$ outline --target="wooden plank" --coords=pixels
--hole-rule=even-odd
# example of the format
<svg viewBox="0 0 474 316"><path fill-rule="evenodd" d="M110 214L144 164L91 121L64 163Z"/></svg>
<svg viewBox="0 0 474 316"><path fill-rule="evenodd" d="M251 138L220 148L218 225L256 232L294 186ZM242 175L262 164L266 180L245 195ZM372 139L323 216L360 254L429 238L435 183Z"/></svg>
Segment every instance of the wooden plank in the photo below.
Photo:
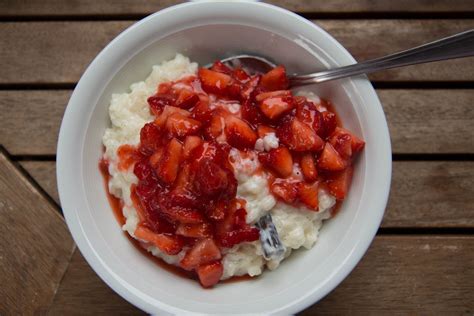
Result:
<svg viewBox="0 0 474 316"><path fill-rule="evenodd" d="M87 66L98 53L105 46L122 31L133 23L132 21L90 21L86 22L43 22L3 23L0 28L0 62L2 73L0 84L37 84L72 83L77 81ZM474 20L319 20L319 24L338 39L358 60L365 60L408 48L474 27ZM372 80L393 82L418 81L474 81L474 58L468 58L407 67L386 71L371 75Z"/></svg>
<svg viewBox="0 0 474 316"><path fill-rule="evenodd" d="M323 300L304 311L301 315L313 315L317 313L342 315L355 313L360 315L398 312L413 314L425 313L430 314L472 314L474 310L474 268L474 237L410 236L378 236L363 259L345 281ZM141 314L138 310L114 293L99 279L77 251L76 251L52 306L51 315L74 315L86 310L90 314L114 313L129 314Z"/></svg>
<svg viewBox="0 0 474 316"><path fill-rule="evenodd" d="M474 90L389 90L379 89L378 92L386 114L391 136L393 153L474 153L474 143L473 139L474 131ZM63 113L71 93L69 90L37 90L33 91L21 90L0 91L0 123L0 143L11 153L17 155L54 155L56 151L57 137Z"/></svg>
<svg viewBox="0 0 474 316"><path fill-rule="evenodd" d="M383 228L404 227L474 227L474 174L474 162L420 161L395 161L393 165L392 186L388 205L382 225ZM59 204L55 176L55 162L49 161L36 162L24 161L22 165L27 171Z"/></svg>
<svg viewBox="0 0 474 316"><path fill-rule="evenodd" d="M124 0L102 1L87 0L73 1L47 0L39 2L32 0L17 1L13 0L6 0L6 4L0 7L0 16L58 16L65 15L70 16L93 15L147 15L174 4L182 2L177 0L164 0L158 1L136 0L132 2ZM380 0L376 1L366 0L347 1L343 0L314 1L271 0L267 2L295 11L303 13L363 13L382 12L403 13L408 12L421 13L444 12L474 12L471 1L459 0L448 0L431 2L422 0L402 0L395 2L388 0Z"/></svg>
<svg viewBox="0 0 474 316"><path fill-rule="evenodd" d="M56 163L53 161L21 161L20 164L32 177L38 184L56 203L60 204L58 190L57 190L56 167Z"/></svg>
<svg viewBox="0 0 474 316"><path fill-rule="evenodd" d="M53 300L54 295L68 264L75 247L64 221L57 211L28 181L0 150L0 272L0 295L1 299L0 310L0 315L32 314L41 313L48 309Z"/></svg>

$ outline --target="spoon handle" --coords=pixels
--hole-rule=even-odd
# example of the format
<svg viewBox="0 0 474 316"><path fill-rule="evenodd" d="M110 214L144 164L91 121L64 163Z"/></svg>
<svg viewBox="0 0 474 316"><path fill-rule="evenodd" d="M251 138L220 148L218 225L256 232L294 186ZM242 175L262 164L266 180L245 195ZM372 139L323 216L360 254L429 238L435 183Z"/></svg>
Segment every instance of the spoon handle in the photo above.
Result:
<svg viewBox="0 0 474 316"><path fill-rule="evenodd" d="M383 57L351 65L306 75L289 77L291 87L306 85L360 74L369 73L381 70L410 65L463 57L474 56L474 29L460 33L432 42L410 49Z"/></svg>

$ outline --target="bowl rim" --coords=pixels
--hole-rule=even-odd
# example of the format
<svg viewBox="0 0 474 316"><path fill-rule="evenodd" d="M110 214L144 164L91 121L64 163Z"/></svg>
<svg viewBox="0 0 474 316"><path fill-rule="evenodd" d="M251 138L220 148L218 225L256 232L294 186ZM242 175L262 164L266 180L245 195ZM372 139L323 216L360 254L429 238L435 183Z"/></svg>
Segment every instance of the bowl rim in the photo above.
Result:
<svg viewBox="0 0 474 316"><path fill-rule="evenodd" d="M195 6L218 5L230 4L263 7L291 17L307 24L319 32L323 33L342 52L354 63L356 62L346 49L322 28L288 10L272 5L259 2L246 1L238 2L215 1L213 2L192 2L175 5L159 11L139 21L126 29L107 45L97 56L87 68L78 83L68 103L61 125L57 148L57 182L60 199L66 221L75 242L88 263L104 282L117 293L135 306L150 313L154 313L158 309L163 312L184 312L184 310L177 309L161 301L159 306L152 306L141 296L126 285L100 258L81 226L80 220L76 213L76 208L72 205L68 190L71 186L67 174L70 140L74 138L77 131L68 124L74 121L74 111L78 110L77 101L87 88L86 83L99 64L103 62L109 53L124 41L126 37L132 36L143 28L149 22L174 11ZM381 195L377 204L380 211L374 215L373 224L354 247L348 261L321 287L319 291L315 291L290 304L273 309L270 313L296 313L313 304L334 289L353 269L361 259L371 243L381 222L388 199L391 179L391 148L388 128L381 104L370 82L366 76L361 76L357 83L358 88L378 105L378 116L383 118L381 125L380 135L384 140L385 147L381 149L386 169L382 171Z"/></svg>

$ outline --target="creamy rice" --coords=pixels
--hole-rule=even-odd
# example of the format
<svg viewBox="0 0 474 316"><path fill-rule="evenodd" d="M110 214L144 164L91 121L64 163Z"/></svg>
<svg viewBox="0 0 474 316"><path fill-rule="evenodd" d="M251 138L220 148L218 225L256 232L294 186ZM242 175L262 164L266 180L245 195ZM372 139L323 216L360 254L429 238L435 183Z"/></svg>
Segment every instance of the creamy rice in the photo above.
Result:
<svg viewBox="0 0 474 316"><path fill-rule="evenodd" d="M152 72L146 80L132 84L129 93L113 94L109 110L111 125L104 133L103 142L105 149L104 158L109 161L109 172L111 176L108 186L110 193L124 201L123 213L126 221L122 228L135 238L134 232L138 224L138 216L130 197L130 186L139 182L131 168L126 171L119 171L117 167L118 162L117 149L123 144L138 145L140 138L140 131L143 126L154 119L149 110L147 98L156 92L156 88L159 83L177 80L185 76L196 74L198 65L190 62L188 58L178 54L174 59L153 67ZM322 221L330 217L330 209L335 205L335 199L324 191L319 190L319 212L311 211L303 207L299 208L277 201L269 192L267 179L262 175L251 174L258 168L259 164L257 157L242 157L238 150L232 149L231 154L238 184L237 195L247 201L247 223L253 224L262 216L270 212L282 242L288 248L284 258L289 256L292 251L302 247L309 249L315 244ZM222 261L224 269L221 279L247 274L254 276L261 274L266 266L272 270L278 267L280 261L271 260L265 261L259 241L248 243L241 243L229 249L223 249L224 257ZM268 151L279 146L279 141L274 133L269 133L257 141L255 149L261 151ZM165 262L176 265L184 255L184 250L178 254L173 256L163 253L155 246L148 246L147 250L155 256L162 258ZM223 104L232 113L239 112L239 104ZM316 100L317 96L312 93L311 98Z"/></svg>

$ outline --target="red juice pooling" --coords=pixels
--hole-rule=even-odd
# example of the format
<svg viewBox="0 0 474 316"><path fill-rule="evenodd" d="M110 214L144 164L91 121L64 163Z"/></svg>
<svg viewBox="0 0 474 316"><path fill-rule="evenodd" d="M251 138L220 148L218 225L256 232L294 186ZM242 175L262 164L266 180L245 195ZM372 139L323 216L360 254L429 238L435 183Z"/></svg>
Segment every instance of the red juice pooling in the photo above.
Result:
<svg viewBox="0 0 474 316"><path fill-rule="evenodd" d="M209 69L200 68L197 76L188 76L176 82L161 83L155 94L147 99L155 119L142 127L140 134L140 142L137 146L123 145L117 149L119 171L132 170L139 182L131 186L131 199L139 217L139 223L134 233L145 245L153 245L170 256L185 252L179 263L180 268L197 277L204 287L211 287L219 281L223 273L222 250L244 242L259 240L259 229L246 223L246 201L236 197L237 183L229 156L230 150L238 150L242 156L255 153L262 166L257 172L267 172L270 192L278 199L293 206L303 206L312 211L318 211L318 190L322 185L341 202L345 197L352 177L352 161L364 146L364 142L342 127L329 102L322 100L318 104L300 96L294 96L288 88L288 81L284 67L279 66L265 74L250 75L241 69L231 69L218 61ZM279 138L279 147L259 152L255 151L255 143L271 132ZM123 225L124 220L116 200L109 198L119 221ZM295 174L294 164L300 165L301 173ZM107 168L101 168L107 181Z"/></svg>

